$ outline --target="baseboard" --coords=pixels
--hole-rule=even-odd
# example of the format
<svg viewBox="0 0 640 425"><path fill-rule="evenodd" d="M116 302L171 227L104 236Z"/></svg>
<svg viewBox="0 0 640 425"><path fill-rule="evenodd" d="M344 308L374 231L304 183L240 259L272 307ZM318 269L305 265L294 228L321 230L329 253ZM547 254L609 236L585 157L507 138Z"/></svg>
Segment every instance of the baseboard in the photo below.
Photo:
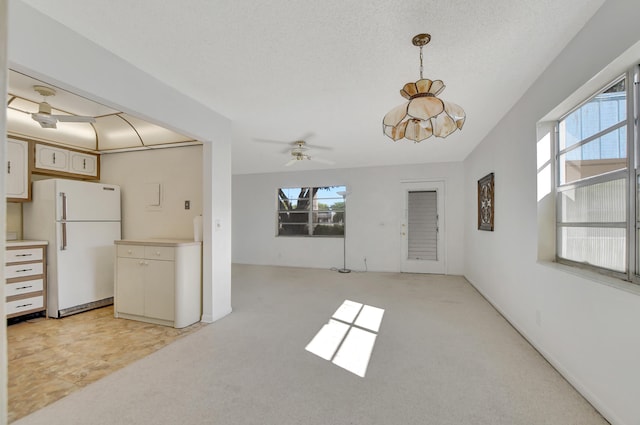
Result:
<svg viewBox="0 0 640 425"><path fill-rule="evenodd" d="M465 278L492 307L532 346L575 390L579 393L612 425L631 425L624 422L610 409L579 379L576 376L569 372L567 368L552 355L541 347L534 339L530 337L522 327L515 321L508 317L500 307L466 276Z"/></svg>
<svg viewBox="0 0 640 425"><path fill-rule="evenodd" d="M207 323L212 323L223 318L232 312L232 308L230 306L228 309L223 311L222 313L215 315L203 314L201 320L202 322Z"/></svg>

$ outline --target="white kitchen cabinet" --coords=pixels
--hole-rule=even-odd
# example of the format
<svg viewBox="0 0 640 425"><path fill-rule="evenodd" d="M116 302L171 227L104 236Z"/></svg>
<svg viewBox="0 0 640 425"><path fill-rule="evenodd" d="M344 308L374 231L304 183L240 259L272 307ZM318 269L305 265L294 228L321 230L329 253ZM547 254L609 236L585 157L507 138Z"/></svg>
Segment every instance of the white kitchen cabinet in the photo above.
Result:
<svg viewBox="0 0 640 425"><path fill-rule="evenodd" d="M5 310L7 319L27 314L45 311L46 316L47 271L46 266L46 248L48 241L8 241L6 245L5 258Z"/></svg>
<svg viewBox="0 0 640 425"><path fill-rule="evenodd" d="M76 174L81 174L91 176L97 176L97 165L98 157L92 154L88 154L72 151L70 151L70 159L69 164L70 168L70 172Z"/></svg>
<svg viewBox="0 0 640 425"><path fill-rule="evenodd" d="M30 188L29 161L29 143L26 141L7 138L6 163L6 178L5 182L6 196L9 201L29 201L31 193Z"/></svg>
<svg viewBox="0 0 640 425"><path fill-rule="evenodd" d="M142 321L179 328L183 328L200 320L201 312L201 242L174 240L121 240L116 242L115 302L114 313L115 317Z"/></svg>
<svg viewBox="0 0 640 425"><path fill-rule="evenodd" d="M35 164L34 173L62 176L90 178L99 178L99 156L96 154L86 153L46 144L40 143L35 143Z"/></svg>
<svg viewBox="0 0 640 425"><path fill-rule="evenodd" d="M69 150L37 143L35 146L35 167L38 169L66 172L69 168Z"/></svg>

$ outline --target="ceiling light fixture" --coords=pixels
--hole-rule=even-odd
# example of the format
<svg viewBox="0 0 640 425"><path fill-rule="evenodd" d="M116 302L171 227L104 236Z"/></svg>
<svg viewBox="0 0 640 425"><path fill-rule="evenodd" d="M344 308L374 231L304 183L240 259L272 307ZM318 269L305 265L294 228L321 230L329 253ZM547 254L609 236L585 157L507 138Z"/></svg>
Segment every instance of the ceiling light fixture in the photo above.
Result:
<svg viewBox="0 0 640 425"><path fill-rule="evenodd" d="M456 130L462 128L466 118L464 110L456 104L442 100L436 96L445 89L445 84L440 80L423 79L423 57L422 48L431 41L430 34L418 34L412 38L413 45L420 47L420 80L408 83L400 90L400 94L409 101L404 104L399 105L386 114L383 120L383 133L395 141L404 138L419 142L433 135L444 138Z"/></svg>

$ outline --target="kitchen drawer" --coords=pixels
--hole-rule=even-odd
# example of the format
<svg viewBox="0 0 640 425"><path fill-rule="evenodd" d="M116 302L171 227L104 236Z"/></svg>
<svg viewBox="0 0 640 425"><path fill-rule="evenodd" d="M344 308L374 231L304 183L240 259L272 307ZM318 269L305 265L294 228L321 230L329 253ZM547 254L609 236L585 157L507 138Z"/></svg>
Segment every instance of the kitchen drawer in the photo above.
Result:
<svg viewBox="0 0 640 425"><path fill-rule="evenodd" d="M43 262L36 262L38 263L17 264L13 264L5 266L5 275L6 279L23 277L28 276L34 276L43 274Z"/></svg>
<svg viewBox="0 0 640 425"><path fill-rule="evenodd" d="M25 294L26 293L42 291L44 287L44 282L42 278L33 280L17 282L6 284L5 289L5 296L8 297Z"/></svg>
<svg viewBox="0 0 640 425"><path fill-rule="evenodd" d="M117 245L117 257L134 258L144 258L144 254L145 248L144 246L136 245Z"/></svg>
<svg viewBox="0 0 640 425"><path fill-rule="evenodd" d="M16 300L6 302L6 313L8 316L14 314L23 312L35 309L39 309L43 308L44 304L44 300L42 295L39 296Z"/></svg>
<svg viewBox="0 0 640 425"><path fill-rule="evenodd" d="M43 248L24 248L22 249L7 249L5 252L5 263L11 263L29 261L35 261L43 259Z"/></svg>
<svg viewBox="0 0 640 425"><path fill-rule="evenodd" d="M168 260L173 261L175 258L175 247L151 246L145 246L145 258L147 259L164 260Z"/></svg>

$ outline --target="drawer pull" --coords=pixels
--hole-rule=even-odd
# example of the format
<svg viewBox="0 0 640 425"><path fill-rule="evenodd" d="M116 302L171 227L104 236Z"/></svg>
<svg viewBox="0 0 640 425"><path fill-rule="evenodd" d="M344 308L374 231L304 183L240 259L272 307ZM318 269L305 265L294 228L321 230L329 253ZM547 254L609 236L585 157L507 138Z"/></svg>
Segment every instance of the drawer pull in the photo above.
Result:
<svg viewBox="0 0 640 425"><path fill-rule="evenodd" d="M31 288L33 287L33 285L29 285L27 286L17 287L16 290L21 290Z"/></svg>
<svg viewBox="0 0 640 425"><path fill-rule="evenodd" d="M16 306L16 308L22 308L27 307L33 305L33 303L27 303L29 304L25 304Z"/></svg>
<svg viewBox="0 0 640 425"><path fill-rule="evenodd" d="M26 257L34 255L31 253L25 253L27 254L16 254L16 257Z"/></svg>
<svg viewBox="0 0 640 425"><path fill-rule="evenodd" d="M21 269L15 271L17 272L28 272L34 270L31 268L27 268L29 269Z"/></svg>
<svg viewBox="0 0 640 425"><path fill-rule="evenodd" d="M156 251L155 254L156 256L160 256L161 255L160 251Z"/></svg>

